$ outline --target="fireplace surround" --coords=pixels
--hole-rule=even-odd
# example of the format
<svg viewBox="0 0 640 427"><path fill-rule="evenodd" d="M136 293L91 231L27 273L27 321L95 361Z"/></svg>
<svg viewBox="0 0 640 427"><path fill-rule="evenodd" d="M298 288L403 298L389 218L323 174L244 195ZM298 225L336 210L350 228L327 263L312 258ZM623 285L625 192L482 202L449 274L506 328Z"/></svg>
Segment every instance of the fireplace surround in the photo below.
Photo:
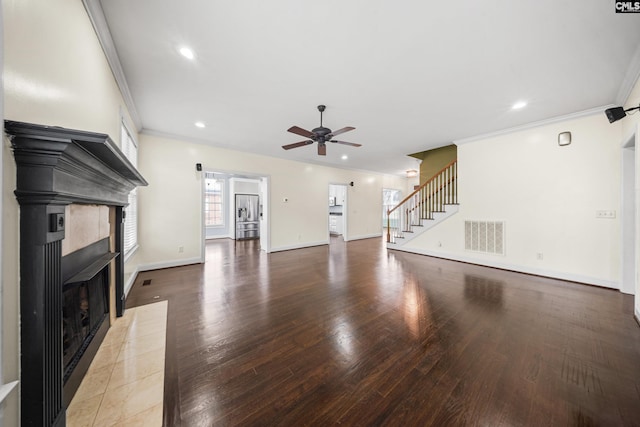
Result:
<svg viewBox="0 0 640 427"><path fill-rule="evenodd" d="M66 425L65 408L74 390L68 391L67 386L70 382L78 385L109 326L108 316L100 312L102 306L115 306L116 317L124 313L124 263L122 254L124 211L131 189L148 184L110 138L104 134L5 120L5 131L10 139L17 167L16 197L20 206L20 255L21 421L23 426L62 426ZM109 237L63 257L62 243L69 218L65 214L65 207L72 204L109 206L110 228ZM93 319L70 318L64 310L69 307L89 308L92 303L94 307ZM73 337L73 356L67 356L71 348L66 335L72 330L64 327L65 322L75 322L74 330L83 337ZM114 283L114 304L105 299L105 283ZM85 356L75 357L79 349Z"/></svg>

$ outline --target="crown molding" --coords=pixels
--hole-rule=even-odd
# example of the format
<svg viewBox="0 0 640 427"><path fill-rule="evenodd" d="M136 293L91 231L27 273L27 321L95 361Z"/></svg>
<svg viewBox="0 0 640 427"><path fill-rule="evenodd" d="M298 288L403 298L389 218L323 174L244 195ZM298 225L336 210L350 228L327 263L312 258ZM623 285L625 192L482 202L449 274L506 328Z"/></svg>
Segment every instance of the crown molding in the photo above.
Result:
<svg viewBox="0 0 640 427"><path fill-rule="evenodd" d="M501 130L452 141L456 145L461 145L477 141L513 133L527 130L538 127L576 119L602 113L605 109L613 107L615 105L610 104L607 105L573 113L567 115L559 116L539 121L529 123L519 126L508 128Z"/></svg>
<svg viewBox="0 0 640 427"><path fill-rule="evenodd" d="M82 0L90 20L92 24L117 84L119 88L132 120L138 131L142 128L142 123L139 116L132 96L127 83L126 78L119 59L103 10L101 6L100 0Z"/></svg>
<svg viewBox="0 0 640 427"><path fill-rule="evenodd" d="M636 49L627 69L615 100L617 105L624 106L627 102L635 85L640 79L640 43Z"/></svg>

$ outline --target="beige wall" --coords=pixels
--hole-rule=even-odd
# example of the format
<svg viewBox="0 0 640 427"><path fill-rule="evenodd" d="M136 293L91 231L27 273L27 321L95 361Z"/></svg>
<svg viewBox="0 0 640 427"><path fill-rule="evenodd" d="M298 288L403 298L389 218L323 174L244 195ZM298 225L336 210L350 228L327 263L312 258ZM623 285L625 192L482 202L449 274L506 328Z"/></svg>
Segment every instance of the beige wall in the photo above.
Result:
<svg viewBox="0 0 640 427"><path fill-rule="evenodd" d="M635 249L636 265L635 294L635 315L640 323L640 111L636 111L635 114L631 115L620 121L622 128L622 141L626 140L629 136L635 133L635 181L635 191L636 207L635 211L636 217ZM625 105L625 109L640 106L640 77L634 87Z"/></svg>
<svg viewBox="0 0 640 427"><path fill-rule="evenodd" d="M5 95L5 117L10 120L27 121L36 121L40 124L52 125L108 133L119 145L120 125L120 108L125 109L121 96L99 43L81 1L73 0L3 0L5 19L5 62L4 73Z"/></svg>
<svg viewBox="0 0 640 427"><path fill-rule="evenodd" d="M149 186L139 190L140 221L140 249L134 260L141 268L199 259L202 255L201 207L202 176L195 168L195 163L202 163L205 170L217 170L248 173L269 178L270 190L268 213L270 220L270 250L275 251L286 249L328 243L328 184L354 182L354 187L348 187L348 210L347 239L356 239L381 235L382 188L396 188L407 194L407 178L326 167L279 159L143 134L140 138L139 169L149 182Z"/></svg>
<svg viewBox="0 0 640 427"><path fill-rule="evenodd" d="M421 252L511 269L618 288L621 255L620 214L614 219L596 219L596 210L614 210L619 213L621 180L621 123L610 125L602 112L596 115L484 139L458 146L459 199L460 209L456 215L410 242L410 246ZM506 256L500 256L464 251L464 220L506 221ZM557 143L558 132L572 131L573 141L570 146L560 147ZM537 258L538 252L542 254L542 261Z"/></svg>

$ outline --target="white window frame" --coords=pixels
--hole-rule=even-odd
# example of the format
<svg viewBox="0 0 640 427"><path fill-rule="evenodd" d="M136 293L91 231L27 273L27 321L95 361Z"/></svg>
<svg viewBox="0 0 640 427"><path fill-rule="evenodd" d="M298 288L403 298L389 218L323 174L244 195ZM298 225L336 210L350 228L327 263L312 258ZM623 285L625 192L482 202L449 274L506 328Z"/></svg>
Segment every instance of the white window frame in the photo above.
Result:
<svg viewBox="0 0 640 427"><path fill-rule="evenodd" d="M387 210L391 207L396 206L402 199L402 194L401 190L390 188L383 188L382 201L382 210L383 228L386 228L387 220ZM391 193L397 196L398 201L396 202L394 201L395 204L387 204L388 200L389 202L387 195L391 195Z"/></svg>
<svg viewBox="0 0 640 427"><path fill-rule="evenodd" d="M205 227L208 228L222 228L226 227L225 214L225 193L226 181L224 178L215 178L214 172L205 172L204 199L204 213L203 211ZM206 181L209 179L215 179L217 183L221 183L221 195L220 200L221 224L209 225L207 224L207 220L208 204L206 198L207 193L210 193L207 188Z"/></svg>
<svg viewBox="0 0 640 427"><path fill-rule="evenodd" d="M125 215L124 228L124 237L123 248L125 261L138 249L138 215L137 192L137 188L134 188L129 194L128 201L129 205L124 208ZM136 140L123 119L121 122L121 148L126 158L130 161L133 166L137 168L137 157L138 145Z"/></svg>

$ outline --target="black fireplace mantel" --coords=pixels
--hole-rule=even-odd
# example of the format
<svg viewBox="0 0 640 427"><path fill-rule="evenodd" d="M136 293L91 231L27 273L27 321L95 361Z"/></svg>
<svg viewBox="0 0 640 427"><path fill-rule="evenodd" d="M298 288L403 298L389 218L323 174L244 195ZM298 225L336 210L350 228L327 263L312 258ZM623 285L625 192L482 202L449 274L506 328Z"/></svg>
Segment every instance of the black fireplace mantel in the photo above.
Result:
<svg viewBox="0 0 640 427"><path fill-rule="evenodd" d="M130 191L136 187L148 185L146 181L109 137L104 134L5 120L5 132L10 139L17 167L17 182L15 194L20 206L20 306L21 338L21 418L22 426L62 426L66 425L62 364L62 303L63 291L61 243L65 236L65 206L73 203L107 205L115 208L115 253L122 253L124 211ZM120 254L115 260L116 316L122 316L124 309L124 259Z"/></svg>
<svg viewBox="0 0 640 427"><path fill-rule="evenodd" d="M108 135L83 131L11 121L5 121L5 132L10 136L15 158L18 167L16 195L20 204L59 204L82 203L121 206L127 205L129 192L137 186L146 186L147 182L128 160Z"/></svg>

